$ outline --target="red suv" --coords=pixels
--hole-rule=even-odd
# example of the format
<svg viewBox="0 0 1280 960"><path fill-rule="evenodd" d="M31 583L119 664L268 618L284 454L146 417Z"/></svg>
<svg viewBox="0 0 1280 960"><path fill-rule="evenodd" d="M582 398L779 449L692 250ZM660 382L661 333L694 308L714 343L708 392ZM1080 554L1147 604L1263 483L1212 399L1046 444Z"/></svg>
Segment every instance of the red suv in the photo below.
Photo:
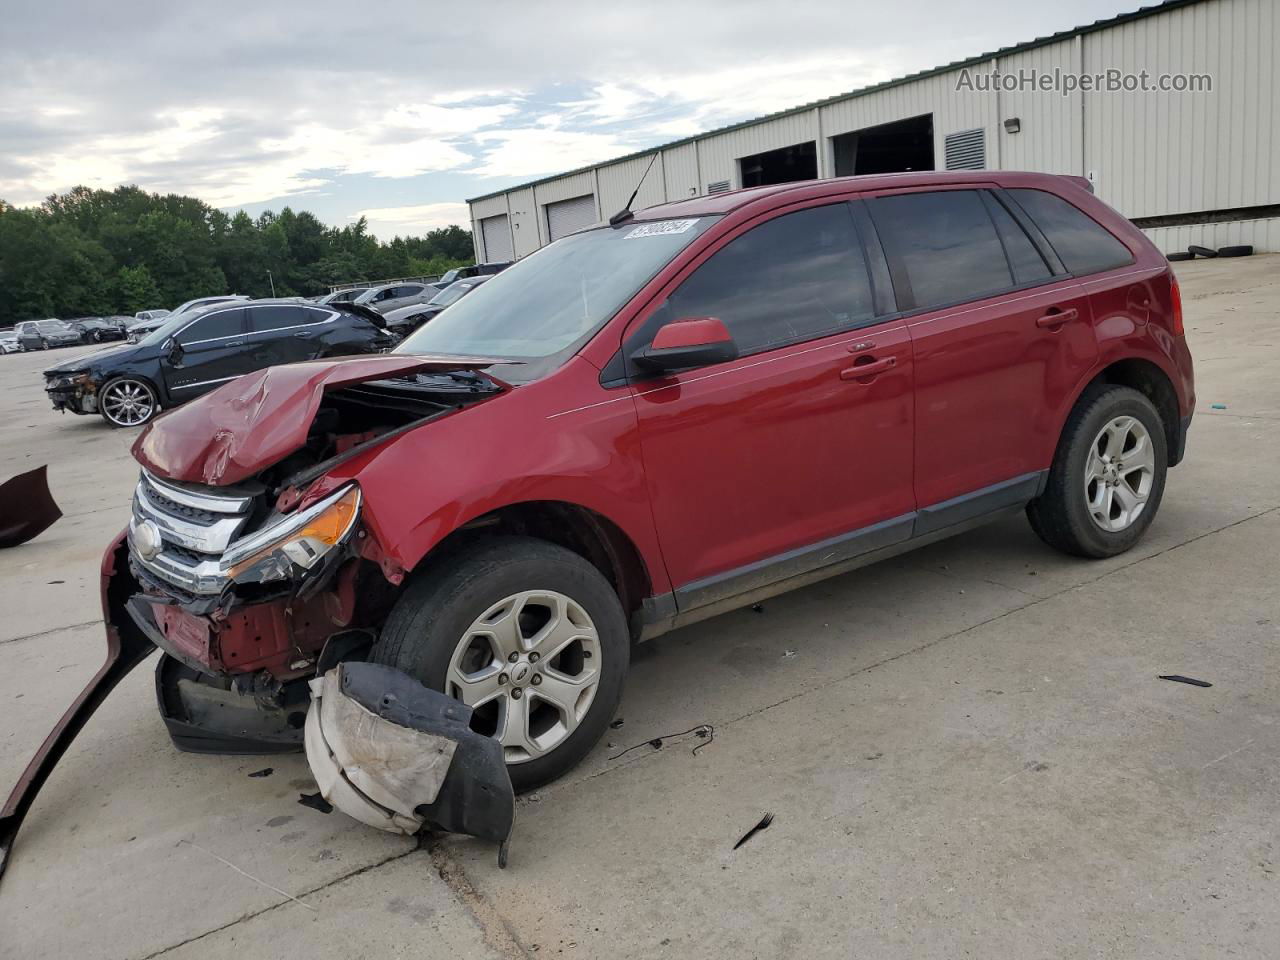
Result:
<svg viewBox="0 0 1280 960"><path fill-rule="evenodd" d="M631 643L1023 510L1046 543L1080 557L1107 557L1131 548L1154 520L1169 468L1181 459L1195 398L1177 284L1163 255L1077 178L987 171L869 176L750 189L651 208L564 238L508 268L385 356L296 364L250 374L156 420L133 448L142 468L129 529L104 558L107 621L163 648L157 689L174 741L189 749L268 749L297 746L309 677L353 656L391 664L473 706L472 727L501 740L515 787L525 790L569 770L599 738L619 704Z"/></svg>

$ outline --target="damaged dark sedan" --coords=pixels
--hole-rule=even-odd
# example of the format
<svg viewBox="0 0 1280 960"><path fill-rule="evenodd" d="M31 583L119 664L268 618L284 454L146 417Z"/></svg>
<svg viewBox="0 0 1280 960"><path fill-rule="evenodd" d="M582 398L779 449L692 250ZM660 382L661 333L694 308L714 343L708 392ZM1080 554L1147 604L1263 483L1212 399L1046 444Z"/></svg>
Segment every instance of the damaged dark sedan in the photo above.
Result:
<svg viewBox="0 0 1280 960"><path fill-rule="evenodd" d="M225 302L186 312L162 324L136 343L84 355L44 370L45 388L54 409L84 415L99 414L115 428L143 425L163 410L185 403L235 378L269 366L330 357L383 352L398 341L375 311L349 304L313 305L290 300L264 300L248 302Z"/></svg>

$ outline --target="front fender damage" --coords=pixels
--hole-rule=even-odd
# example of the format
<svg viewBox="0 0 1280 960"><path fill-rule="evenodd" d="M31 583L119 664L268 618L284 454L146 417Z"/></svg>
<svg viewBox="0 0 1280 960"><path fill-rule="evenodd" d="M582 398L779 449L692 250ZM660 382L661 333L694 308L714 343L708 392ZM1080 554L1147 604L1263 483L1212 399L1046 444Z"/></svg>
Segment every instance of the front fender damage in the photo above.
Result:
<svg viewBox="0 0 1280 960"><path fill-rule="evenodd" d="M395 833L411 835L423 828L466 834L499 843L498 865L505 867L514 817L514 793L499 742L470 730L471 708L441 693L428 689L403 672L381 664L347 662L311 681L312 705L306 721L305 743L308 762L324 799L364 824Z"/></svg>

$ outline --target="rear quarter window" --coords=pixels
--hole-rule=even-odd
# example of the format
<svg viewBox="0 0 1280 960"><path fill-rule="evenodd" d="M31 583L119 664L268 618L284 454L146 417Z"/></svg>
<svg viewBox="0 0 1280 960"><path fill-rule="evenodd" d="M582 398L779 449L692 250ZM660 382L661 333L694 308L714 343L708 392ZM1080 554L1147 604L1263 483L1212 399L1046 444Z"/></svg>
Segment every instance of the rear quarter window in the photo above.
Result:
<svg viewBox="0 0 1280 960"><path fill-rule="evenodd" d="M915 308L926 308L978 299L1015 286L1002 242L977 190L953 190L880 197L869 201L870 210L892 264L895 258L908 281Z"/></svg>
<svg viewBox="0 0 1280 960"><path fill-rule="evenodd" d="M1093 219L1059 196L1041 190L1018 188L1007 190L1008 194L1031 218L1040 229L1069 272L1075 275L1091 274L1134 263L1132 254L1124 244Z"/></svg>

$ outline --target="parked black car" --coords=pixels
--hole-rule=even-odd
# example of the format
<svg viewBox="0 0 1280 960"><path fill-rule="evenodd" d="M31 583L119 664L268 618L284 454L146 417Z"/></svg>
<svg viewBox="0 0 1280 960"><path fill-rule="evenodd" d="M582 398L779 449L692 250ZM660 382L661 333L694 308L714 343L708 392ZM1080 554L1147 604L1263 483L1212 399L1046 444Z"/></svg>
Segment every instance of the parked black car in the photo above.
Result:
<svg viewBox="0 0 1280 960"><path fill-rule="evenodd" d="M126 339L128 318L113 316L107 317L85 317L72 319L68 322L71 327L77 330L83 343L99 343Z"/></svg>
<svg viewBox="0 0 1280 960"><path fill-rule="evenodd" d="M469 293L491 277L478 276L467 280L457 282L440 291L426 303L414 304L386 312L383 316L389 330L399 336L404 337L432 319L447 307Z"/></svg>
<svg viewBox="0 0 1280 960"><path fill-rule="evenodd" d="M469 279L481 276L492 276L512 265L511 261L505 262L479 263L464 267L454 269L447 272L436 282L437 286L443 288L463 279Z"/></svg>
<svg viewBox="0 0 1280 960"><path fill-rule="evenodd" d="M146 423L160 411L185 402L239 376L270 366L328 357L382 352L400 339L387 331L380 314L352 304L316 305L289 299L223 303L185 312L136 342L81 356L45 370L46 391L55 409L80 414L100 413L114 427L136 426Z"/></svg>
<svg viewBox="0 0 1280 960"><path fill-rule="evenodd" d="M156 315L148 319L136 320L127 326L127 338L132 342L138 342L146 335L182 315L188 315L194 311L212 305L233 302L249 302L250 296L236 294L205 297L188 300L170 312L145 311Z"/></svg>

